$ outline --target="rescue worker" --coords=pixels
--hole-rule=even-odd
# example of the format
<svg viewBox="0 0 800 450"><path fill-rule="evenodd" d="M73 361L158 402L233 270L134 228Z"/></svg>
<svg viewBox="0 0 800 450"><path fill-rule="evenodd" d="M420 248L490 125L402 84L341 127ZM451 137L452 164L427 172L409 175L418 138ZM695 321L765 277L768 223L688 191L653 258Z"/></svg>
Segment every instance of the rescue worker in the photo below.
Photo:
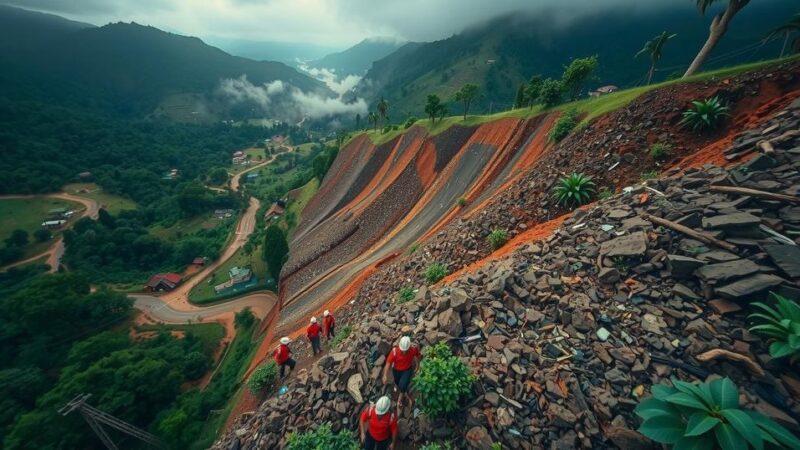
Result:
<svg viewBox="0 0 800 450"><path fill-rule="evenodd" d="M410 406L411 401L407 394L413 375L419 367L421 356L419 349L411 344L411 340L408 336L404 336L399 340L399 345L394 347L389 353L383 373L383 383L388 384L388 373L390 368L392 369L395 385L395 390L399 390L398 405L398 409L403 406L404 400L408 400Z"/></svg>
<svg viewBox="0 0 800 450"><path fill-rule="evenodd" d="M391 401L388 396L381 396L375 404L371 404L361 413L359 426L361 442L364 450L394 450L397 437L397 418L394 413L390 412L391 406Z"/></svg>
<svg viewBox="0 0 800 450"><path fill-rule="evenodd" d="M323 314L324 318L323 319L323 329L326 341L328 341L335 336L335 321L334 317L330 314L329 310L325 310Z"/></svg>
<svg viewBox="0 0 800 450"><path fill-rule="evenodd" d="M280 368L280 377L283 378L286 366L289 366L289 373L291 373L295 367L296 363L291 357L291 351L288 345L291 340L287 337L281 337L279 346L273 353L273 358Z"/></svg>
<svg viewBox="0 0 800 450"><path fill-rule="evenodd" d="M311 343L313 353L316 357L316 355L321 352L320 336L322 329L315 316L310 319L310 324L307 329L307 336Z"/></svg>

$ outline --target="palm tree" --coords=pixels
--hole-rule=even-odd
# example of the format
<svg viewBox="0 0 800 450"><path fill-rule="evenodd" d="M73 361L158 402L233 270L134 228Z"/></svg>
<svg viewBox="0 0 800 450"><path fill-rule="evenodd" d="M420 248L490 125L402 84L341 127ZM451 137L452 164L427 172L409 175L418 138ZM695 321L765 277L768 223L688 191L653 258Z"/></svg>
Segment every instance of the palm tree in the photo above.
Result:
<svg viewBox="0 0 800 450"><path fill-rule="evenodd" d="M727 5L724 11L718 14L714 17L710 26L709 37L683 76L685 78L695 74L700 68L709 55L726 32L730 23L735 15L748 4L751 0L727 0ZM721 0L696 0L697 6L702 14L704 15L709 6Z"/></svg>
<svg viewBox="0 0 800 450"><path fill-rule="evenodd" d="M791 34L800 32L800 13L794 15L790 21L783 25L771 31L767 38L769 40L781 34L785 35L780 57L784 57L789 40ZM794 47L797 47L800 36L794 40Z"/></svg>
<svg viewBox="0 0 800 450"><path fill-rule="evenodd" d="M657 64L661 58L664 44L671 39L677 36L677 34L673 34L669 35L666 30L662 34L646 42L644 46L633 58L638 58L641 54L649 53L651 58L651 65L649 70L647 84L651 83L654 73Z"/></svg>
<svg viewBox="0 0 800 450"><path fill-rule="evenodd" d="M377 105L377 109L379 117L382 121L386 119L389 106L388 102L386 101L384 97L381 97L381 98Z"/></svg>
<svg viewBox="0 0 800 450"><path fill-rule="evenodd" d="M378 117L374 112L370 111L367 116L368 123L374 124L375 130L376 131L377 131L377 127Z"/></svg>

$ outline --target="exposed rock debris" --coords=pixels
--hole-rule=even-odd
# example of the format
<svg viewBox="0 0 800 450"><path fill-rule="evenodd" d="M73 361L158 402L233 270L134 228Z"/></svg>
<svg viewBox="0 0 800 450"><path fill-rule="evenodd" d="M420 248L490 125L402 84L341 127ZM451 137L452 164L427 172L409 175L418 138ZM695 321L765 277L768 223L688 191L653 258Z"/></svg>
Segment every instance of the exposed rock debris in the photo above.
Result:
<svg viewBox="0 0 800 450"><path fill-rule="evenodd" d="M800 376L785 360L771 360L765 341L747 331L748 302L765 299L769 290L800 299L800 99L796 101L758 128L741 133L723 154L754 152L756 157L728 171L710 165L634 186L585 210L576 210L549 238L523 246L505 257L436 289L418 285L415 301L397 305L394 297L364 297L341 311L339 324L349 322L355 330L340 348L288 382L288 393L267 399L255 414L242 418L214 446L218 449L282 448L289 433L330 421L335 429L355 429L358 414L365 402L390 390L379 381L385 356L397 338L406 333L423 346L446 340L478 377L472 397L463 406L463 413L448 420L434 420L406 407L400 420L401 439L418 447L427 440L450 439L460 448L489 449L493 441L511 449L658 448L635 431L640 421L632 412L640 398L648 396L652 385L674 376L687 381L707 380L724 374L736 381L743 406L758 410L796 433L800 432ZM685 226L693 235L675 231L674 224Z"/></svg>

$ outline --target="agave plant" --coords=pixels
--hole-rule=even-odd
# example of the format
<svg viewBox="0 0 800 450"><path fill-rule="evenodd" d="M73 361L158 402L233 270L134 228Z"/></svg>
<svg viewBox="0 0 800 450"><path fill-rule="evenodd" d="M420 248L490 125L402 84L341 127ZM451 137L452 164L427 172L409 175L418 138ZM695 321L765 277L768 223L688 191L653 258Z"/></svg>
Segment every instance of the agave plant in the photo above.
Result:
<svg viewBox="0 0 800 450"><path fill-rule="evenodd" d="M702 101L693 101L691 107L683 113L682 125L689 127L696 131L715 128L721 121L724 117L729 115L729 107L721 103L718 97L715 96Z"/></svg>
<svg viewBox="0 0 800 450"><path fill-rule="evenodd" d="M595 185L591 178L581 173L574 173L561 179L554 190L554 196L559 204L571 206L578 206L587 203L595 193Z"/></svg>
<svg viewBox="0 0 800 450"><path fill-rule="evenodd" d="M780 358L788 356L793 359L800 357L800 304L774 293L770 294L776 300L775 309L763 303L756 302L751 305L764 312L751 314L749 318L759 323L750 329L751 332L757 333L769 338L773 341L769 346L770 355L774 358Z"/></svg>
<svg viewBox="0 0 800 450"><path fill-rule="evenodd" d="M672 378L673 386L657 385L652 386L652 397L639 404L634 411L644 420L638 431L654 441L671 446L675 449L700 449L745 450L750 447L760 450L765 449L765 444L774 448L800 449L800 440L784 428L760 413L740 409L738 389L729 378L721 378L705 384L693 384Z"/></svg>

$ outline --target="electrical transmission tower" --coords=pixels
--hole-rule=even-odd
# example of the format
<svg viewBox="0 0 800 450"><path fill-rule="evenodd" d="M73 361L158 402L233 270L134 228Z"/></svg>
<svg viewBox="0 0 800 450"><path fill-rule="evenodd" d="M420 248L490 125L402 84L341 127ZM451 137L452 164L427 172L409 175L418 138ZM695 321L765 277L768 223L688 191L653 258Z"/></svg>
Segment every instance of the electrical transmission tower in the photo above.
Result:
<svg viewBox="0 0 800 450"><path fill-rule="evenodd" d="M91 394L80 394L59 410L59 413L65 416L76 410L77 410L95 433L109 450L118 450L117 446L106 432L102 425L106 425L140 440L154 447L161 448L162 444L155 436L91 406L85 402L91 397Z"/></svg>

